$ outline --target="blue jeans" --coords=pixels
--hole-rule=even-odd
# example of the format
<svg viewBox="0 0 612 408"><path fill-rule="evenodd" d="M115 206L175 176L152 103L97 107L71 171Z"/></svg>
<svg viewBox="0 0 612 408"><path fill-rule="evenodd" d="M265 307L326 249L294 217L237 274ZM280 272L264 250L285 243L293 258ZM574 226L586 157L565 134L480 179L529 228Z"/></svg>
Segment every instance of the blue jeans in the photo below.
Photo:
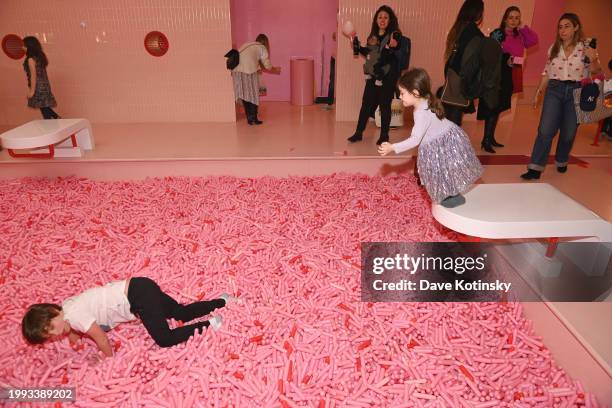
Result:
<svg viewBox="0 0 612 408"><path fill-rule="evenodd" d="M555 163L557 167L562 167L567 166L569 158L569 154L572 148L578 126L574 103L573 90L580 87L580 82L565 82L551 79L548 83L545 96L537 135L531 156L531 161L527 168L539 171L543 171L547 162L553 139L559 130L559 139L557 145L555 157Z"/></svg>

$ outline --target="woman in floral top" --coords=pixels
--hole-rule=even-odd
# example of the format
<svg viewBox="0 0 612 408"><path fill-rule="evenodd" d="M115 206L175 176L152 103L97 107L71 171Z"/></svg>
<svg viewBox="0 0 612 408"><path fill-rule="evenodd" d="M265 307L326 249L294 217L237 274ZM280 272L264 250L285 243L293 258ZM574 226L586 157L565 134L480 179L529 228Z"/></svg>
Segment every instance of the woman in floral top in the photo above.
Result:
<svg viewBox="0 0 612 408"><path fill-rule="evenodd" d="M554 136L559 130L559 137L555 157L555 162L558 172L566 173L569 156L575 137L578 125L574 104L573 91L581 86L580 81L588 77L592 74L598 74L601 70L598 54L596 50L588 45L589 41L585 41L581 23L577 15L570 13L565 13L559 18L556 40L549 50L549 56L541 80L534 97L534 106L536 106L541 92L546 90L538 131L527 172L520 176L526 180L539 179L546 165Z"/></svg>

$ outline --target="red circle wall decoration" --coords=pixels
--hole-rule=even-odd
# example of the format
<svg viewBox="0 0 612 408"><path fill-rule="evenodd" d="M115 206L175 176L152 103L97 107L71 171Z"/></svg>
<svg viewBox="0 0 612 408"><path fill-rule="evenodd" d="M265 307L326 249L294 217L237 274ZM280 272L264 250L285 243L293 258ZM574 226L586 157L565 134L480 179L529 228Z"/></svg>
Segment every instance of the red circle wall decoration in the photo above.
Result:
<svg viewBox="0 0 612 408"><path fill-rule="evenodd" d="M161 57L168 51L169 47L169 42L166 36L162 33L158 31L153 31L148 33L145 37L144 42L144 46L148 53L153 56L157 57Z"/></svg>
<svg viewBox="0 0 612 408"><path fill-rule="evenodd" d="M6 55L10 58L17 60L22 58L25 54L25 50L23 48L23 42L22 38L14 34L8 34L3 37L2 42L2 49Z"/></svg>

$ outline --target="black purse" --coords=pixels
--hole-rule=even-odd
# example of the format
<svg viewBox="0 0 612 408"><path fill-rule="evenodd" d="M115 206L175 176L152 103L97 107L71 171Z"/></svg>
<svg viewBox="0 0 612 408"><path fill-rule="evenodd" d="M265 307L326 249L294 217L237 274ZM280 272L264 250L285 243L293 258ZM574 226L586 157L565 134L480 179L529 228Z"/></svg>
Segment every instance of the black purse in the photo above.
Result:
<svg viewBox="0 0 612 408"><path fill-rule="evenodd" d="M233 49L230 50L223 56L228 59L226 61L226 66L228 70L232 70L238 66L240 62L240 51ZM252 44L243 49L245 49L245 50L256 44Z"/></svg>
<svg viewBox="0 0 612 408"><path fill-rule="evenodd" d="M441 96L440 98L443 103L454 106L465 107L469 106L470 101L463 96L461 90L461 77L451 66L456 56L457 48L456 44L449 59L445 83L443 87Z"/></svg>
<svg viewBox="0 0 612 408"><path fill-rule="evenodd" d="M235 49L232 49L223 56L228 59L226 61L226 66L228 70L232 70L238 66L240 61L240 55L239 51Z"/></svg>

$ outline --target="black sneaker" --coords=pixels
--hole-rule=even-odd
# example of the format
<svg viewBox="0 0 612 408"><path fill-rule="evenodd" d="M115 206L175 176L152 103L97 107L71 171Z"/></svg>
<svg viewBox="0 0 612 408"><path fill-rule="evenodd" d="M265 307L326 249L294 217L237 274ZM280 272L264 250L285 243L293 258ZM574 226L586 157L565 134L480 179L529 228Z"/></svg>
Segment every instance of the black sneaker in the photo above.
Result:
<svg viewBox="0 0 612 408"><path fill-rule="evenodd" d="M566 173L567 169L567 166L559 166L561 167L557 167L557 171L560 173Z"/></svg>
<svg viewBox="0 0 612 408"><path fill-rule="evenodd" d="M362 135L355 134L348 138L347 139L348 141L352 143L354 143L362 140Z"/></svg>
<svg viewBox="0 0 612 408"><path fill-rule="evenodd" d="M521 178L525 180L530 180L539 179L541 174L541 172L536 170L531 169L527 169L529 170L525 173L521 175Z"/></svg>

